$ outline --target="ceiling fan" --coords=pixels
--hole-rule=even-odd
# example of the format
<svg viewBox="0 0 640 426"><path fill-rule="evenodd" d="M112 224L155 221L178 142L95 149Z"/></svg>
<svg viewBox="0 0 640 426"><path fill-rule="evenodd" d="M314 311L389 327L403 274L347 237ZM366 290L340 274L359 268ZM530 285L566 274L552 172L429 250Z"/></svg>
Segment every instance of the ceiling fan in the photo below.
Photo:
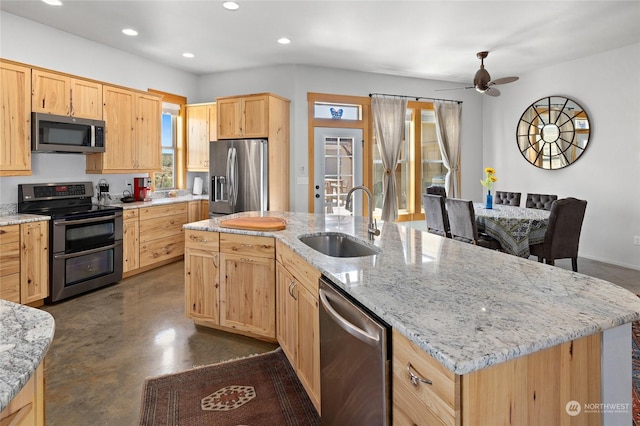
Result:
<svg viewBox="0 0 640 426"><path fill-rule="evenodd" d="M492 86L503 84L512 83L520 78L515 76L500 78L492 81L490 75L484 66L484 59L488 56L489 52L487 51L477 52L476 56L481 60L481 65L479 70L475 74L473 82L473 86L464 87L464 89L469 89L474 88L479 92L495 97L500 95L500 91ZM450 90L457 90L455 89L441 89L435 91Z"/></svg>

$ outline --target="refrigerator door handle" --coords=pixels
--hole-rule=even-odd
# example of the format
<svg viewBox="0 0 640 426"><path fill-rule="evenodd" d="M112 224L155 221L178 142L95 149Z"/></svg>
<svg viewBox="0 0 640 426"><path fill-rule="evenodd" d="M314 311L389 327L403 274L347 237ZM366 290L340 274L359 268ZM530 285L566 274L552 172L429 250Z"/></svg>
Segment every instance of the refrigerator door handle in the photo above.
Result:
<svg viewBox="0 0 640 426"><path fill-rule="evenodd" d="M231 208L234 204L233 195L233 188L234 182L232 176L232 160L234 147L230 147L227 152L226 171L226 181L227 187L228 201Z"/></svg>
<svg viewBox="0 0 640 426"><path fill-rule="evenodd" d="M234 211L238 200L238 165L237 150L234 146L232 149L231 164L231 175L232 183L230 197L233 201L233 207Z"/></svg>

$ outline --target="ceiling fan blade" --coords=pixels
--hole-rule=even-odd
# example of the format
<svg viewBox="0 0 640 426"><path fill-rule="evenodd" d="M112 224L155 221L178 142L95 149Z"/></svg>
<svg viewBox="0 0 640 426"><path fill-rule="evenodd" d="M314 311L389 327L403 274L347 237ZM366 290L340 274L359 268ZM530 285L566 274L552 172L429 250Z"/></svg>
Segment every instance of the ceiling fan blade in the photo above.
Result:
<svg viewBox="0 0 640 426"><path fill-rule="evenodd" d="M468 89L475 88L472 86L468 86L470 87L462 87L454 88L438 89L433 90L435 91L446 91L457 90Z"/></svg>
<svg viewBox="0 0 640 426"><path fill-rule="evenodd" d="M513 76L509 77L506 77L497 79L489 82L488 85L497 85L510 83L518 80L520 78L518 77Z"/></svg>
<svg viewBox="0 0 640 426"><path fill-rule="evenodd" d="M493 87L491 87L484 91L484 94L494 97L500 96L500 91L497 89Z"/></svg>

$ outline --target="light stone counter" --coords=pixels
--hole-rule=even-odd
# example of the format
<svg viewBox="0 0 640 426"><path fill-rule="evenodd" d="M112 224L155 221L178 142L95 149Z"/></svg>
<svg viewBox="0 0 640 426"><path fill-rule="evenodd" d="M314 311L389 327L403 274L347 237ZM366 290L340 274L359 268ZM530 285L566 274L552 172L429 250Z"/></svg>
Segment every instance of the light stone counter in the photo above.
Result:
<svg viewBox="0 0 640 426"><path fill-rule="evenodd" d="M393 223L379 224L381 235L375 239L375 245L381 249L381 254L358 258L332 258L313 250L298 240L298 236L329 231L346 233L366 240L366 218L358 217L316 215L304 213L267 212L263 215L283 217L287 222L287 230L272 232L243 231L218 227L219 218L186 224L183 228L190 229L275 237L300 255L336 284L456 374L464 374L565 342L613 328L640 319L640 298L623 288L608 282L541 263L451 240ZM260 214L250 212L224 217L256 216Z"/></svg>
<svg viewBox="0 0 640 426"><path fill-rule="evenodd" d="M52 218L49 216L28 214L14 213L16 214L8 214L0 215L0 226L5 226L21 224L31 222L48 221Z"/></svg>
<svg viewBox="0 0 640 426"><path fill-rule="evenodd" d="M0 412L4 409L18 393L30 378L42 361L54 336L55 326L53 317L47 312L34 308L14 303L0 299Z"/></svg>
<svg viewBox="0 0 640 426"><path fill-rule="evenodd" d="M143 208L159 205L163 205L177 203L193 201L204 200L208 200L208 194L203 194L201 195L184 195L173 197L168 197L152 198L146 201L138 201L127 203L117 202L117 201L109 203L109 205L116 206L120 206L124 209Z"/></svg>

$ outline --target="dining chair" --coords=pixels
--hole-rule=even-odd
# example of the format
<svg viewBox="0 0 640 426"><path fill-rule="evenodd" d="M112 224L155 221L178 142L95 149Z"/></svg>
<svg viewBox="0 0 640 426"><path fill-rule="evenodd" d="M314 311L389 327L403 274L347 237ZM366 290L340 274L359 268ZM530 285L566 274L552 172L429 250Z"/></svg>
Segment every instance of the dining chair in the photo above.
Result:
<svg viewBox="0 0 640 426"><path fill-rule="evenodd" d="M438 195L443 197L443 199L446 199L446 191L444 187L442 186L435 186L433 185L426 188L426 192L427 194Z"/></svg>
<svg viewBox="0 0 640 426"><path fill-rule="evenodd" d="M427 227L428 232L451 238L449 221L444 199L441 195L423 194L423 205L425 212Z"/></svg>
<svg viewBox="0 0 640 426"><path fill-rule="evenodd" d="M496 191L493 200L493 204L498 204L514 206L519 206L521 198L521 192L514 192Z"/></svg>
<svg viewBox="0 0 640 426"><path fill-rule="evenodd" d="M446 198L446 204L447 212L449 217L450 225L450 230L452 238L456 240L471 243L483 247L498 250L502 248L499 241L485 234L481 234L478 232L473 201L453 198Z"/></svg>
<svg viewBox="0 0 640 426"><path fill-rule="evenodd" d="M553 202L550 212L548 226L545 234L543 243L531 245L530 250L531 255L537 256L539 262L545 260L547 264L554 265L556 259L571 258L573 271L577 273L577 263L578 249L581 230L587 203L587 201L569 197L570 198L560 199Z"/></svg>
<svg viewBox="0 0 640 426"><path fill-rule="evenodd" d="M550 210L553 202L558 199L558 195L528 193L527 195L525 207L528 208Z"/></svg>

